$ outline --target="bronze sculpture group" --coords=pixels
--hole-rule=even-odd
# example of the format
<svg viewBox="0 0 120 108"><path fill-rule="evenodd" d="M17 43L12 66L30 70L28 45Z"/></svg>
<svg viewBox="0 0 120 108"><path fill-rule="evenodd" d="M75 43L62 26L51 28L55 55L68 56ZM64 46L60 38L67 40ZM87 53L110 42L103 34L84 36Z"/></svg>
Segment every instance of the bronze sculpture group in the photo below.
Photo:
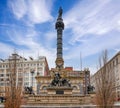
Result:
<svg viewBox="0 0 120 108"><path fill-rule="evenodd" d="M54 77L52 81L49 86L51 87L55 86L60 87L64 86L69 87L71 87L71 83L70 85L69 80L66 79L61 77L59 73L57 72L58 73L54 73Z"/></svg>

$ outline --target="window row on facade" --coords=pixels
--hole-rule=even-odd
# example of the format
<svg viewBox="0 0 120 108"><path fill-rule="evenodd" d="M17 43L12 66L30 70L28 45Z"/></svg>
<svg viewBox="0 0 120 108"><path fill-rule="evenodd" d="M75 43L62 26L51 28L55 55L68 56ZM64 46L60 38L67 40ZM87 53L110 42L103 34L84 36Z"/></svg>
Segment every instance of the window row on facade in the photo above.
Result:
<svg viewBox="0 0 120 108"><path fill-rule="evenodd" d="M43 63L36 63L32 64L34 63L29 63L25 64L21 63L22 64L17 63L17 67L21 67L34 66L43 66ZM14 67L14 64L9 65L11 64L2 64L4 65L0 65L0 68L5 68Z"/></svg>

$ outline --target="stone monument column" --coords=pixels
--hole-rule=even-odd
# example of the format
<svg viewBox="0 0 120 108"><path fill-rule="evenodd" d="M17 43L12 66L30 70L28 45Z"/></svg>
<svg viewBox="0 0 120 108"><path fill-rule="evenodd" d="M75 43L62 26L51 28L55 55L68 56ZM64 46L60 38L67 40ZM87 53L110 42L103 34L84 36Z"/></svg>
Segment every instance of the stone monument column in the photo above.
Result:
<svg viewBox="0 0 120 108"><path fill-rule="evenodd" d="M62 46L62 36L64 28L64 25L62 17L62 13L63 11L61 7L59 9L58 16L55 26L56 31L57 29L57 57L55 63L56 61L56 68L58 69L62 69L64 65L63 54L63 53L62 49L63 51Z"/></svg>

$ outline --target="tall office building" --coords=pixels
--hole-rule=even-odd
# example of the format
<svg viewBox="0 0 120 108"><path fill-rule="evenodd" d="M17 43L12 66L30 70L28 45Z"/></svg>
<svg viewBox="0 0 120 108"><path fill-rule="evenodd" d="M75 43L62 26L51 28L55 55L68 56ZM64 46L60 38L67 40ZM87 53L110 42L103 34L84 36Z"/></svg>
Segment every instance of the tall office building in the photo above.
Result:
<svg viewBox="0 0 120 108"><path fill-rule="evenodd" d="M107 72L112 72L110 73L111 77L115 78L114 79L114 89L116 93L116 97L117 99L120 98L120 52L118 52L113 58L108 61L106 65L110 70ZM99 74L99 73L102 69L103 67L97 71L92 77L91 75L91 84L95 86L96 86L95 84L96 80L95 82L96 79L95 79Z"/></svg>
<svg viewBox="0 0 120 108"><path fill-rule="evenodd" d="M17 84L23 87L24 90L24 87L31 87L31 86L33 87L35 92L36 92L36 82L35 77L38 73L41 76L45 76L49 75L49 69L46 57L42 56L40 56L36 59L34 59L31 57L28 58L30 59L27 59L15 53L10 56L8 57L10 58L3 60L4 59L0 59L0 95L3 96L4 96L5 92L5 87L10 86L10 74L13 70L14 68L16 72L16 84Z"/></svg>

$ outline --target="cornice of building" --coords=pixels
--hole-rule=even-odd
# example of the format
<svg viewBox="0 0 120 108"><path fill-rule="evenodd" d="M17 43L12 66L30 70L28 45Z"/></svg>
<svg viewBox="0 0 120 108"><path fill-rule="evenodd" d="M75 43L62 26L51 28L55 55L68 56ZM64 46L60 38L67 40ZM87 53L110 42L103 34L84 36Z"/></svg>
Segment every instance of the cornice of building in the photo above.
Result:
<svg viewBox="0 0 120 108"><path fill-rule="evenodd" d="M120 51L118 52L109 60L108 61L106 64L107 65L110 63L116 58L120 55ZM102 66L96 73L91 76L93 77L105 66Z"/></svg>

